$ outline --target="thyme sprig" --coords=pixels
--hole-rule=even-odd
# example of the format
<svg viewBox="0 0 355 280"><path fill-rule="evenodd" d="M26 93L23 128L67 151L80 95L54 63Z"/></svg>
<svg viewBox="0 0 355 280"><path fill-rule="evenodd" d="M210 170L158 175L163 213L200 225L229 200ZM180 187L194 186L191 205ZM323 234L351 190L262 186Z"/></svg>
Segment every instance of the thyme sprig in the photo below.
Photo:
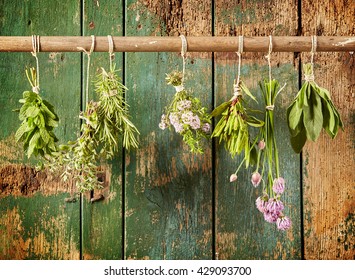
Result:
<svg viewBox="0 0 355 280"><path fill-rule="evenodd" d="M59 145L60 151L56 153L56 158L51 165L52 170L62 169L62 178L66 180L73 176L77 187L80 192L101 188L102 184L97 177L98 165L105 160L112 159L119 149L119 137L123 134L123 146L128 149L138 147L138 141L136 137L139 132L129 118L128 105L125 100L124 94L127 89L120 81L115 69L114 64L108 73L103 67L95 82L95 90L99 97L99 102L89 101L85 110L80 116L83 121L81 128L81 135L77 140L69 142L65 145Z"/></svg>
<svg viewBox="0 0 355 280"><path fill-rule="evenodd" d="M159 127L164 130L164 129L174 127L175 131L183 136L183 141L187 144L193 153L203 153L203 143L202 139L208 139L211 127L210 125L211 121L206 108L202 106L201 101L197 98L192 96L192 93L186 90L182 83L183 75L180 71L175 71L167 75L166 80L167 84L175 87L176 92L172 101L165 109L165 111L162 115Z"/></svg>

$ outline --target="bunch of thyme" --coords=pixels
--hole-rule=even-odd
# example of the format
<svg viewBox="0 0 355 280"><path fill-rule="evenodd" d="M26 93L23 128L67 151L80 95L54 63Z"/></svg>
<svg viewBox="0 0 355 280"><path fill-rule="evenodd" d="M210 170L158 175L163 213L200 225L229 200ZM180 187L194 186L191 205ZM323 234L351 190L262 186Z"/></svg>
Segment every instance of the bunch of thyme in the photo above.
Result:
<svg viewBox="0 0 355 280"><path fill-rule="evenodd" d="M182 72L174 71L166 77L167 84L174 86L176 91L173 101L166 108L164 113L161 117L161 121L159 127L163 130L172 126L173 126L176 132L183 136L183 140L190 148L191 152L199 153L203 153L202 138L208 138L211 128L210 124L211 122L210 117L205 107L202 107L201 102L198 98L192 97L191 93L186 90L182 84L183 76Z"/></svg>

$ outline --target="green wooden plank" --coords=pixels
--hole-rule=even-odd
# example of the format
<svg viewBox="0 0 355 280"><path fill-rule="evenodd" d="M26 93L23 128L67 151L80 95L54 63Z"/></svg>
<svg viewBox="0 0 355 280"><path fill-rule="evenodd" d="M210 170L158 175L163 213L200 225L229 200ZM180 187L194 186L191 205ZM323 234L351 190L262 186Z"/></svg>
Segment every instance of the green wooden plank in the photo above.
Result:
<svg viewBox="0 0 355 280"><path fill-rule="evenodd" d="M200 156L190 154L189 150L182 142L181 136L167 130L161 131L158 126L164 107L173 99L174 89L165 83L165 74L182 68L181 58L179 54L155 53L127 53L126 58L126 69L127 85L130 89L127 95L134 121L141 133L140 138L140 149L136 152L131 152L126 156L125 217L125 259L212 259L212 202L211 151L210 146L206 146L205 154ZM163 20L172 15L157 12L163 10L168 1L156 4L150 2L142 5L141 1L127 1L126 36L132 36L159 35L159 31L165 35L170 32ZM191 88L196 96L200 98L205 106L211 103L211 61L207 59L196 58L188 60L187 71L186 88ZM192 13L198 8L193 0L193 6L189 6Z"/></svg>
<svg viewBox="0 0 355 280"><path fill-rule="evenodd" d="M0 162L1 173L0 202L1 207L0 212L0 259L78 259L80 255L80 242L79 203L67 203L63 200L71 195L71 186L62 182L48 173L36 173L32 167L33 161L29 162L25 159L22 147L14 143L14 134L20 123L17 114L11 111L19 106L18 99L22 98L22 91L30 89L23 70L28 66L35 66L35 60L30 53L1 53L0 58L0 78L2 89L0 95L1 118L0 147L1 151ZM50 5L44 5L42 1L12 1L10 6L2 0L0 4L1 17L0 24L0 35L5 36L20 36L36 34L43 35L80 35L80 1L51 1ZM77 115L80 104L80 56L76 54L52 53L39 53L40 67L40 83L42 96L54 104L60 119L60 125L55 132L62 141L70 139L75 135L79 127Z"/></svg>
<svg viewBox="0 0 355 280"><path fill-rule="evenodd" d="M216 152L216 253L219 259L297 259L301 257L300 194L300 161L299 156L294 154L290 146L286 121L286 107L293 97L293 92L297 92L298 84L298 75L297 68L292 64L285 62L293 59L293 54L272 54L272 66L279 65L272 68L272 76L279 81L282 86L287 81L287 85L276 103L275 116L277 141L279 152L281 173L286 181L286 190L282 197L285 207L284 213L292 218L293 227L287 232L278 231L275 224L270 224L264 221L263 216L255 207L255 200L261 193L261 188L255 189L250 181L253 170L240 169L236 183L229 183L229 176L234 173L241 160L237 155L233 160L224 149L223 145L217 145ZM284 3L280 1L267 2L263 1L248 1L242 4L236 1L216 3L215 23L217 36L225 36L232 31L232 35L241 35L243 30L245 36L269 35L273 29L275 35L295 35L296 26L294 22L288 22L289 17L275 27L274 15L266 13L278 7L280 13L289 13L291 19L295 14L297 10L296 4ZM229 54L217 53L215 63L216 67L215 78L216 106L232 97L233 93L233 81L236 77L238 58L236 54ZM263 53L244 53L242 67L242 78L250 90L261 100L257 82L268 77L268 67ZM250 16L243 17L246 14Z"/></svg>
<svg viewBox="0 0 355 280"><path fill-rule="evenodd" d="M96 190L92 193L84 194L83 198L82 233L83 255L84 259L122 259L122 165L122 153L119 153L112 161L102 165L105 183L103 190ZM84 35L106 36L107 35L118 36L122 35L122 1L112 0L110 1L85 1L84 8ZM101 67L109 71L109 54L108 53L96 53L92 54L90 76L90 99L95 97L93 82ZM122 69L122 53L116 53L115 57L116 69ZM97 197L102 194L105 198L92 204L89 197ZM83 93L83 100L85 100L85 93ZM86 70L86 58L84 64ZM85 85L86 78L83 79Z"/></svg>

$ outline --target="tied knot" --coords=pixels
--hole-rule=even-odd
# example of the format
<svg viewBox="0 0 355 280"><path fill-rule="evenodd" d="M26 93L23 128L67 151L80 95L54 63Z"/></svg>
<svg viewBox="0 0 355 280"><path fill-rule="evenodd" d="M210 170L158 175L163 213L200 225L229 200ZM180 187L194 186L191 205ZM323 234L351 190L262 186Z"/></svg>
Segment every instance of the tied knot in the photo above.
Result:
<svg viewBox="0 0 355 280"><path fill-rule="evenodd" d="M275 106L273 105L268 105L264 108L266 108L266 110L273 111Z"/></svg>
<svg viewBox="0 0 355 280"><path fill-rule="evenodd" d="M234 86L234 97L237 97L242 95L241 89L239 85L237 84L235 85Z"/></svg>
<svg viewBox="0 0 355 280"><path fill-rule="evenodd" d="M178 85L180 86L174 86L174 87L176 91L176 92L180 92L184 90L184 86L182 85Z"/></svg>
<svg viewBox="0 0 355 280"><path fill-rule="evenodd" d="M33 88L32 86L32 91L35 93L39 94L39 87L38 86L34 86Z"/></svg>
<svg viewBox="0 0 355 280"><path fill-rule="evenodd" d="M308 75L305 75L305 81L310 82L314 82L314 75L312 74Z"/></svg>

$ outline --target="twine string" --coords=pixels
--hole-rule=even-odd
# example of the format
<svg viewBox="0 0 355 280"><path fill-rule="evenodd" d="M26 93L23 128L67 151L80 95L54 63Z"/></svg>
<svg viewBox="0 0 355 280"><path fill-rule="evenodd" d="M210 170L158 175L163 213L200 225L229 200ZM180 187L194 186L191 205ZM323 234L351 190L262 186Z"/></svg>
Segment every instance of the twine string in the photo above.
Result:
<svg viewBox="0 0 355 280"><path fill-rule="evenodd" d="M314 81L314 56L317 50L317 37L318 36L315 35L311 36L312 45L311 52L311 75L308 76L310 77L308 77L310 81ZM306 79L307 81L307 78Z"/></svg>
<svg viewBox="0 0 355 280"><path fill-rule="evenodd" d="M187 56L186 58L187 48L187 41L185 36L183 35L178 36L181 38L182 47L181 51L181 55L183 62L182 79L182 87L184 84L185 72L186 64L186 60Z"/></svg>
<svg viewBox="0 0 355 280"><path fill-rule="evenodd" d="M244 38L242 34L240 37L239 35L238 45L238 49L237 53L238 57L238 70L237 81L235 85L234 86L234 97L241 95L240 88L240 84L241 68L241 64L243 49L243 40Z"/></svg>
<svg viewBox="0 0 355 280"><path fill-rule="evenodd" d="M30 53L35 57L36 61L36 79L35 77L33 88L33 92L39 93L39 59L38 61L37 53L39 53L40 49L40 36L38 35L32 35L32 45L33 51Z"/></svg>
<svg viewBox="0 0 355 280"><path fill-rule="evenodd" d="M113 62L115 57L114 50L114 44L113 39L111 35L106 36L108 37L109 53L110 70L112 70L113 66Z"/></svg>
<svg viewBox="0 0 355 280"><path fill-rule="evenodd" d="M88 104L89 96L89 86L90 78L89 80L90 68L90 58L92 53L93 53L95 46L95 35L91 35L91 41L92 39L90 50L88 51L81 47L77 47L77 49L83 51L87 56L87 69L86 73L87 77L86 82L86 104Z"/></svg>
<svg viewBox="0 0 355 280"><path fill-rule="evenodd" d="M273 47L272 40L272 35L270 35L269 38L269 49L268 54L264 57L266 57L268 62L269 78L269 98L270 102L272 100L271 95L272 76L271 65L271 55ZM273 104L269 104L266 106L266 110L272 111L274 110L274 106Z"/></svg>

